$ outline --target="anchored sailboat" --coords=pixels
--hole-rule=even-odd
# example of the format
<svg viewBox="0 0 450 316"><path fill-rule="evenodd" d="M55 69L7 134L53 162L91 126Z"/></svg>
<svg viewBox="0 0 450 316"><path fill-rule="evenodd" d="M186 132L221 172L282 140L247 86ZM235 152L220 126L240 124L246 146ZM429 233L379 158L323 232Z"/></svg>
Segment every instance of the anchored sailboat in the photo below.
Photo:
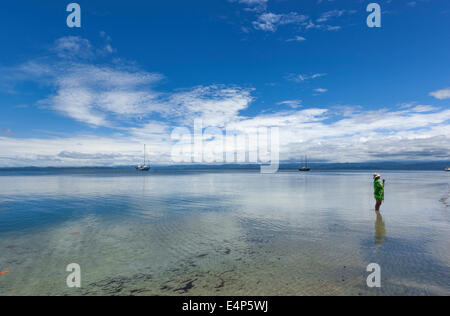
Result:
<svg viewBox="0 0 450 316"><path fill-rule="evenodd" d="M136 170L141 171L148 171L152 168L146 164L146 145L144 145L144 163L141 165L136 166Z"/></svg>
<svg viewBox="0 0 450 316"><path fill-rule="evenodd" d="M303 167L299 168L299 171L303 172L307 172L311 170L308 166L308 160L306 154L305 157L305 165Z"/></svg>

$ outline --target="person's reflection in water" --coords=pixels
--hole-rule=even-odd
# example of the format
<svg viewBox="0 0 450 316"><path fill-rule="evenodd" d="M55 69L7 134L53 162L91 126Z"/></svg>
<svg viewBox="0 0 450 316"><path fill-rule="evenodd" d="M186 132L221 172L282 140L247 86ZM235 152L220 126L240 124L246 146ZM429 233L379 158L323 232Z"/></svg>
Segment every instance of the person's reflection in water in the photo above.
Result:
<svg viewBox="0 0 450 316"><path fill-rule="evenodd" d="M382 245L386 239L386 230L385 223L380 213L381 212L376 212L377 218L375 224L375 243L378 245Z"/></svg>

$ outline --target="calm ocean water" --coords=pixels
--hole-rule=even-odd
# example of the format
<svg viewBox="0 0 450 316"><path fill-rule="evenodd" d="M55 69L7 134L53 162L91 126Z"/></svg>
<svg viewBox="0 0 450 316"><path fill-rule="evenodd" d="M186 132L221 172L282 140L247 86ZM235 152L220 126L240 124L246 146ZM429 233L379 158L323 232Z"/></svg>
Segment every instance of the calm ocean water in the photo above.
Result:
<svg viewBox="0 0 450 316"><path fill-rule="evenodd" d="M381 217L375 215L371 172L318 172L304 173L285 171L271 176L249 171L153 171L149 173L137 173L133 170L86 169L82 170L0 171L0 271L10 271L0 276L0 295L301 295L450 295L450 227L449 172L384 172L383 176L387 179L386 198ZM66 265L77 262L81 267L82 289L69 289L66 285ZM366 268L371 262L381 265L382 285L381 289L368 289Z"/></svg>

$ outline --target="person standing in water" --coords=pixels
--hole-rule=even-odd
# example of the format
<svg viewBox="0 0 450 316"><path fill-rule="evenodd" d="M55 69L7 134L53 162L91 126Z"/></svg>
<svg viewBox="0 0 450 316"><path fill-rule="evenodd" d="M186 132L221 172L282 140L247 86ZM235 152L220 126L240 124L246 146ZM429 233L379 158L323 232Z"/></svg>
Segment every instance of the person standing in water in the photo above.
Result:
<svg viewBox="0 0 450 316"><path fill-rule="evenodd" d="M381 180L381 176L378 174L374 174L374 196L376 200L376 202L375 211L378 212L380 211L380 208L384 200L384 192L385 182L387 182L383 179L382 183Z"/></svg>

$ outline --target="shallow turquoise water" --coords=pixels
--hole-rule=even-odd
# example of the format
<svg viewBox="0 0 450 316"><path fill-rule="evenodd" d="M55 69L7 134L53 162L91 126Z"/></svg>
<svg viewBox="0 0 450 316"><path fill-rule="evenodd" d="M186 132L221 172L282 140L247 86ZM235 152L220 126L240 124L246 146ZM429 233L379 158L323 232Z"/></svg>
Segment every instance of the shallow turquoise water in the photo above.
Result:
<svg viewBox="0 0 450 316"><path fill-rule="evenodd" d="M240 171L176 171L137 173L132 170L68 170L60 171L0 172L0 271L11 271L0 276L0 295L11 295L242 295L450 295L450 241L449 174L441 172L386 172L382 175L387 179L386 198L380 217L375 215L371 172L312 172L306 174L286 171L271 175ZM82 271L82 289L69 289L66 285L66 266L71 263L79 263ZM366 266L378 262L382 271L382 288L368 289Z"/></svg>

